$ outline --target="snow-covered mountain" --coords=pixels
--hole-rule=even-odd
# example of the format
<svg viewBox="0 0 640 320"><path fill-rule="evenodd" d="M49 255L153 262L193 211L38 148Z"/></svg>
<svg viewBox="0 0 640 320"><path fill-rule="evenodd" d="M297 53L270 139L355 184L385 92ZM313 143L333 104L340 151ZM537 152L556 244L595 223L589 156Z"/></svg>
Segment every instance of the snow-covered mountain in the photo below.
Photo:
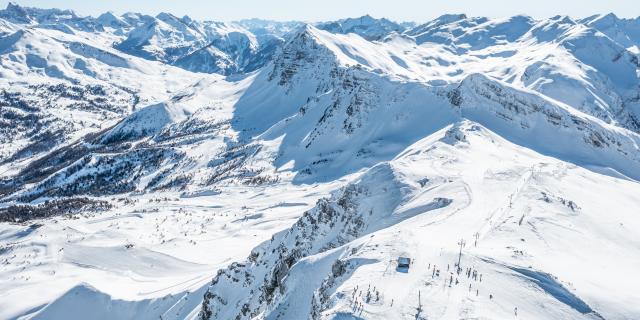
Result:
<svg viewBox="0 0 640 320"><path fill-rule="evenodd" d="M559 16L539 20L526 16L490 18L451 14L421 24L399 23L367 16L313 24L252 19L233 22L198 21L164 12L154 16L132 13L82 17L69 10L28 8L12 4L0 13L0 272L0 319L342 319L639 319L637 270L640 260L637 211L640 201L640 66L638 54L640 19L621 19L610 14L579 18Z"/></svg>
<svg viewBox="0 0 640 320"><path fill-rule="evenodd" d="M636 54L640 52L640 30L638 18L632 19L624 19L618 18L613 12L605 15L596 15L579 20L583 23L603 33L621 45L636 53Z"/></svg>
<svg viewBox="0 0 640 320"><path fill-rule="evenodd" d="M385 18L377 19L368 15L357 18L350 18L322 23L318 24L318 28L334 33L348 34L349 33L355 33L368 40L379 40L392 33L402 33L406 28L405 26L391 21Z"/></svg>

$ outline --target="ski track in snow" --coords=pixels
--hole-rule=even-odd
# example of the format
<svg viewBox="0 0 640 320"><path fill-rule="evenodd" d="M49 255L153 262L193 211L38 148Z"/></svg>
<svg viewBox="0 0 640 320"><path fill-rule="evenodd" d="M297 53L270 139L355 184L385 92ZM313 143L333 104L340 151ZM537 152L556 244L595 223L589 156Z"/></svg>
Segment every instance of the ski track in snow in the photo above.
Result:
<svg viewBox="0 0 640 320"><path fill-rule="evenodd" d="M537 20L526 16L492 18L445 15L423 24L401 23L366 16L322 23L278 22L253 19L233 22L199 21L162 12L154 17L134 13L81 17L69 10L28 8L10 4L0 14L0 216L0 319L587 319L640 319L639 235L640 177L640 20L601 15L578 19L560 16ZM412 258L409 268L397 264L400 257Z"/></svg>

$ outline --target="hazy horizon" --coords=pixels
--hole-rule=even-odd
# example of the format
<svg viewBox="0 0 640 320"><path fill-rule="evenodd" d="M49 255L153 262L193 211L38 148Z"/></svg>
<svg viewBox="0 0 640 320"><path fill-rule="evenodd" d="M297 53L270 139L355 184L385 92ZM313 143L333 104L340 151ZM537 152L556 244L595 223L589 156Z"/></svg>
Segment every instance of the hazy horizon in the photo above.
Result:
<svg viewBox="0 0 640 320"><path fill-rule="evenodd" d="M391 6L387 1L377 0L366 1L358 0L326 0L322 2L308 2L303 4L299 1L283 0L270 1L248 0L238 0L233 2L188 0L176 1L161 0L157 1L148 0L128 1L121 0L105 1L51 0L28 0L14 1L0 0L0 6L6 7L9 2L28 7L70 9L83 16L96 16L108 11L120 14L127 12L136 12L153 15L163 12L169 12L178 16L186 15L199 20L208 20L229 21L253 18L282 21L300 21L315 22L370 15L376 18L387 18L398 22L409 21L421 22L431 20L443 14L464 14L471 16L504 17L522 14L538 18L551 17L557 15L566 15L578 18L599 14L613 13L622 18L634 18L640 16L640 6L634 6L630 0L615 0L606 2L589 0L585 1L570 0L559 3L551 0L541 0L529 3L517 3L508 1L488 0L480 4L475 1L465 0L452 3L419 1L415 0L395 0Z"/></svg>

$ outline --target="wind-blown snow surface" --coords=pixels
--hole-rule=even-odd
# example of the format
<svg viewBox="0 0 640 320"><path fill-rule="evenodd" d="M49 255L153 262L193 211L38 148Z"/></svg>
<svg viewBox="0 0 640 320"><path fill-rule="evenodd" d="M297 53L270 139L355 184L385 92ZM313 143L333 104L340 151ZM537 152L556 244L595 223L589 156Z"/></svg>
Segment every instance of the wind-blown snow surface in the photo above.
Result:
<svg viewBox="0 0 640 320"><path fill-rule="evenodd" d="M423 24L399 23L367 16L309 25L252 19L230 23L202 22L161 12L156 18L134 13L81 17L69 10L24 8L13 4L0 12L0 304L1 319L469 319L640 319L639 295L640 227L636 209L640 204L640 89L638 53L638 20L599 15L581 19L560 16L539 20L521 16L500 19L447 15ZM397 267L397 257L411 257L409 269Z"/></svg>

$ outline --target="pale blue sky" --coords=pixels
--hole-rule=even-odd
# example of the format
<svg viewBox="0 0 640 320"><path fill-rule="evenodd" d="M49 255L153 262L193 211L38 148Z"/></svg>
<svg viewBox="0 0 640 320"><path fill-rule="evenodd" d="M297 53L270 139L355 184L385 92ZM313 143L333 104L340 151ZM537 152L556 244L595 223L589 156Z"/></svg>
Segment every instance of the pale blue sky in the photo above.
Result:
<svg viewBox="0 0 640 320"><path fill-rule="evenodd" d="M559 14L582 17L597 13L613 12L620 17L640 17L640 7L638 0L528 0L522 1L510 0L344 0L319 0L307 1L297 0L132 0L15 0L19 5L47 8L70 8L83 15L96 15L109 10L118 13L129 11L141 12L154 15L162 11L170 12L180 16L187 14L193 18L226 21L254 17L279 20L290 20L319 21L370 14L375 17L385 17L399 21L409 20L419 22L428 20L445 13L465 13L471 16L483 16L500 17L518 14L525 14L537 17L548 17ZM0 6L5 7L9 1L0 0Z"/></svg>

